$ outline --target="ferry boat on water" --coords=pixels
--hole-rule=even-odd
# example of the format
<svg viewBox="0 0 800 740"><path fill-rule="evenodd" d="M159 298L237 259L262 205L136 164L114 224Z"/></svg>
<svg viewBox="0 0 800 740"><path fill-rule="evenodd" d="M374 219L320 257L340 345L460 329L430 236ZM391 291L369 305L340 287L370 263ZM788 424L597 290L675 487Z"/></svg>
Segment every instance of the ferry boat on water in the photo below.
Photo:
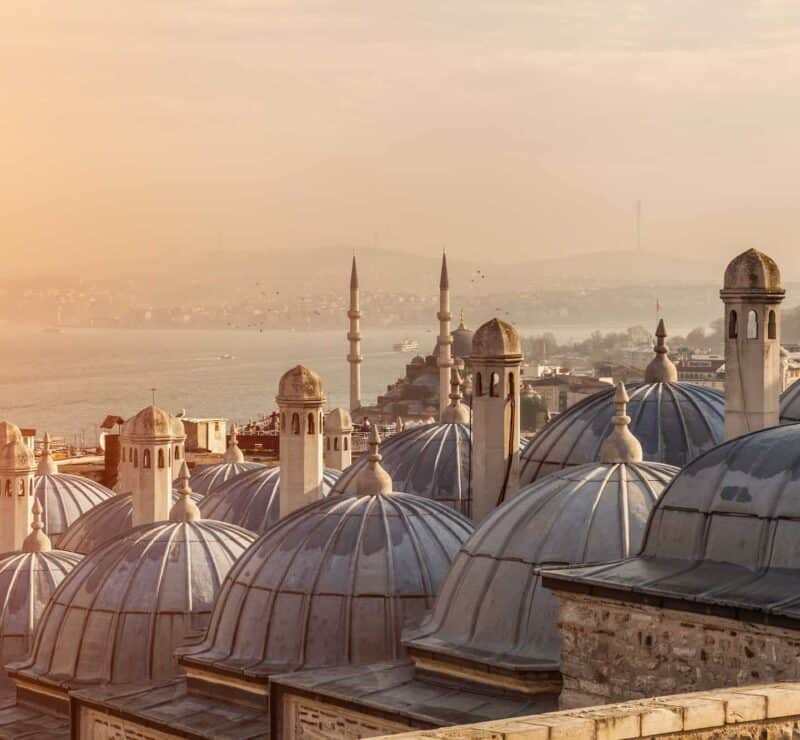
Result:
<svg viewBox="0 0 800 740"><path fill-rule="evenodd" d="M400 342L393 345L393 350L396 352L405 352L403 353L413 352L418 350L419 346L418 342L409 338L405 338Z"/></svg>

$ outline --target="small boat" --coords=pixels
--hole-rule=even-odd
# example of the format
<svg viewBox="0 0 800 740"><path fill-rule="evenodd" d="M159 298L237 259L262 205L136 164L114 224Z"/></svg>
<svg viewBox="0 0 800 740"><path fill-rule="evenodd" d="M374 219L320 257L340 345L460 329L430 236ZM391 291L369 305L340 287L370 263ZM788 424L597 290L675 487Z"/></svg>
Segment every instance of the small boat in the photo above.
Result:
<svg viewBox="0 0 800 740"><path fill-rule="evenodd" d="M218 358L220 360L230 360L235 359L234 356L228 353L224 353L226 354L219 355Z"/></svg>
<svg viewBox="0 0 800 740"><path fill-rule="evenodd" d="M401 342L393 344L393 350L396 352L401 352L405 353L412 352L418 350L419 346L418 342L409 338L405 338Z"/></svg>

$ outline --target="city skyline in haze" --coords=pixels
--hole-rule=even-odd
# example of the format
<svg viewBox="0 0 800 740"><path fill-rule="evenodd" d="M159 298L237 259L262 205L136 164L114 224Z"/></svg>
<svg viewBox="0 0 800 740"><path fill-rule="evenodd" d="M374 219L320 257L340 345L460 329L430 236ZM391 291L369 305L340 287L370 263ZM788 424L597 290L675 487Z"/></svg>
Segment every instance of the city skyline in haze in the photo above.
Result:
<svg viewBox="0 0 800 740"><path fill-rule="evenodd" d="M782 1L682 2L416 2L143 2L121 5L82 0L67 5L8 0L1 6L0 81L8 98L0 114L0 236L7 276L69 272L92 276L96 263L193 255L198 252L288 254L287 250L348 245L365 252L373 246L419 254L447 247L454 258L493 264L636 248L636 202L642 201L642 247L647 251L720 260L751 245L764 249L781 262L794 257L799 149L795 130L800 111L800 5Z"/></svg>

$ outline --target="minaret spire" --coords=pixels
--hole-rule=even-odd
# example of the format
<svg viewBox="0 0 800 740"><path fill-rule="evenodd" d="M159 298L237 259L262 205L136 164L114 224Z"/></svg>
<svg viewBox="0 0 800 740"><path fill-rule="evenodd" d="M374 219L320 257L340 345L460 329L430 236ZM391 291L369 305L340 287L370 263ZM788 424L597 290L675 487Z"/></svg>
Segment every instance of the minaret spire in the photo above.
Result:
<svg viewBox="0 0 800 740"><path fill-rule="evenodd" d="M224 455L224 462L230 464L243 463L245 460L244 455L238 444L238 430L236 424L232 424L231 428L229 444Z"/></svg>
<svg viewBox="0 0 800 740"><path fill-rule="evenodd" d="M643 461L643 451L640 443L630 430L629 426L631 419L627 414L627 405L629 398L624 383L619 381L616 389L614 401L616 408L616 413L612 421L613 427L602 444L600 452L600 461L605 464L635 463Z"/></svg>
<svg viewBox="0 0 800 740"><path fill-rule="evenodd" d="M45 432L42 453L37 468L37 475L50 475L58 473L58 467L51 454L51 439L49 433Z"/></svg>
<svg viewBox="0 0 800 740"><path fill-rule="evenodd" d="M663 318L659 320L656 332L656 343L654 347L655 355L653 359L648 365L645 371L645 382L649 383L666 382L677 382L678 378L677 368L670 359L668 353L668 348L665 343L667 335Z"/></svg>
<svg viewBox="0 0 800 740"><path fill-rule="evenodd" d="M382 456L380 452L380 436L376 425L372 425L368 442L370 450L367 467L362 470L356 481L357 495L364 495L391 494L393 485L391 477L381 464Z"/></svg>
<svg viewBox="0 0 800 740"><path fill-rule="evenodd" d="M453 366L452 355L452 338L450 328L451 315L450 310L450 301L449 280L447 267L446 254L443 249L440 279L440 301L437 316L439 323L439 335L437 340L439 376L440 417L448 405L448 399L450 384L450 373Z"/></svg>
<svg viewBox="0 0 800 740"><path fill-rule="evenodd" d="M349 343L349 352L347 358L350 368L350 411L356 410L362 406L361 395L361 379L360 366L363 360L361 350L360 317L361 319L359 285L355 253L352 260L350 283L350 304L348 312L349 324L349 330L347 336Z"/></svg>

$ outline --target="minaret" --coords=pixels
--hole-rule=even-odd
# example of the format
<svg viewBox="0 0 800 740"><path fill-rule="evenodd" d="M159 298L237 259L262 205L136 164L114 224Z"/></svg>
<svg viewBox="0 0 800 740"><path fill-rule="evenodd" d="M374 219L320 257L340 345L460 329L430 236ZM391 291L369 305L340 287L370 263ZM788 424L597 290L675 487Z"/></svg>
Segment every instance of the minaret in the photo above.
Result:
<svg viewBox="0 0 800 740"><path fill-rule="evenodd" d="M629 425L631 420L627 413L627 405L629 398L624 383L619 381L616 388L615 397L616 413L613 419L613 427L602 444L600 452L600 461L605 464L637 463L643 461L643 451L640 443L630 430Z"/></svg>
<svg viewBox="0 0 800 740"><path fill-rule="evenodd" d="M325 418L324 431L324 467L342 471L352 463L352 452L351 448L353 427L350 413L346 409L337 408L328 413Z"/></svg>
<svg viewBox="0 0 800 740"><path fill-rule="evenodd" d="M380 443L381 441L377 426L373 425L370 429L370 434L368 442L370 450L367 466L361 471L356 480L356 490L358 495L386 495L392 492L393 485L391 477L381 464Z"/></svg>
<svg viewBox="0 0 800 740"><path fill-rule="evenodd" d="M460 423L467 424L470 422L469 409L462 402L462 379L458 367L453 367L451 375L451 382L450 403L444 410L441 415L441 423Z"/></svg>
<svg viewBox="0 0 800 740"><path fill-rule="evenodd" d="M495 318L484 324L474 334L470 359L473 372L473 406L471 472L472 520L479 523L498 505L515 494L519 487L520 400L522 351L519 336L515 328L507 323Z"/></svg>
<svg viewBox="0 0 800 740"><path fill-rule="evenodd" d="M236 425L232 423L231 428L229 442L224 457L224 463L232 464L243 463L245 459L243 452L239 447L237 438L238 430Z"/></svg>
<svg viewBox="0 0 800 740"><path fill-rule="evenodd" d="M770 257L754 249L750 249L734 259L726 269L723 288L720 294L725 306L725 367L726 371L725 408L725 438L731 439L747 433L779 424L779 399L781 387L780 332L781 318L780 304L785 296L778 266Z"/></svg>
<svg viewBox="0 0 800 740"><path fill-rule="evenodd" d="M34 497L34 475L37 467L34 454L21 438L9 442L0 449L0 553L20 550L25 539L31 530L32 522L32 508Z"/></svg>
<svg viewBox="0 0 800 740"><path fill-rule="evenodd" d="M176 489L180 496L170 510L169 515L170 520L176 522L189 522L196 521L202 518L200 510L191 498L190 475L188 467L185 460L181 465L178 477L178 482Z"/></svg>
<svg viewBox="0 0 800 740"><path fill-rule="evenodd" d="M37 553L48 552L52 550L52 544L49 538L44 531L44 525L42 521L42 508L38 498L34 497L34 501L32 509L33 519L31 532L24 538L21 548L22 551L28 553Z"/></svg>
<svg viewBox="0 0 800 740"><path fill-rule="evenodd" d="M439 309L437 316L439 322L438 351L440 416L448 406L448 395L450 387L450 372L453 365L452 356L452 338L450 328L451 315L450 310L450 297L448 273L447 268L446 255L443 251L440 277L439 296Z"/></svg>
<svg viewBox="0 0 800 740"><path fill-rule="evenodd" d="M49 433L45 432L42 452L37 469L37 475L53 475L58 473L58 467L51 454L51 439Z"/></svg>
<svg viewBox="0 0 800 740"><path fill-rule="evenodd" d="M280 482L279 486L280 516L284 517L305 505L322 498L323 462L323 407L325 402L322 381L319 375L305 367L298 365L285 373L280 380L276 399L280 412Z"/></svg>
<svg viewBox="0 0 800 740"><path fill-rule="evenodd" d="M349 352L347 358L350 368L350 410L352 411L360 408L362 404L361 395L361 379L360 366L363 360L361 353L361 345L360 322L361 314L360 309L359 286L355 254L352 263L350 282L350 307L348 312L349 324L349 330L347 336L349 343Z"/></svg>
<svg viewBox="0 0 800 740"><path fill-rule="evenodd" d="M676 367L669 357L668 348L665 343L667 335L663 319L660 319L656 332L656 343L654 347L655 356L651 362L647 366L644 379L646 383L653 383L664 382L668 383L677 382L678 378L678 373Z"/></svg>

